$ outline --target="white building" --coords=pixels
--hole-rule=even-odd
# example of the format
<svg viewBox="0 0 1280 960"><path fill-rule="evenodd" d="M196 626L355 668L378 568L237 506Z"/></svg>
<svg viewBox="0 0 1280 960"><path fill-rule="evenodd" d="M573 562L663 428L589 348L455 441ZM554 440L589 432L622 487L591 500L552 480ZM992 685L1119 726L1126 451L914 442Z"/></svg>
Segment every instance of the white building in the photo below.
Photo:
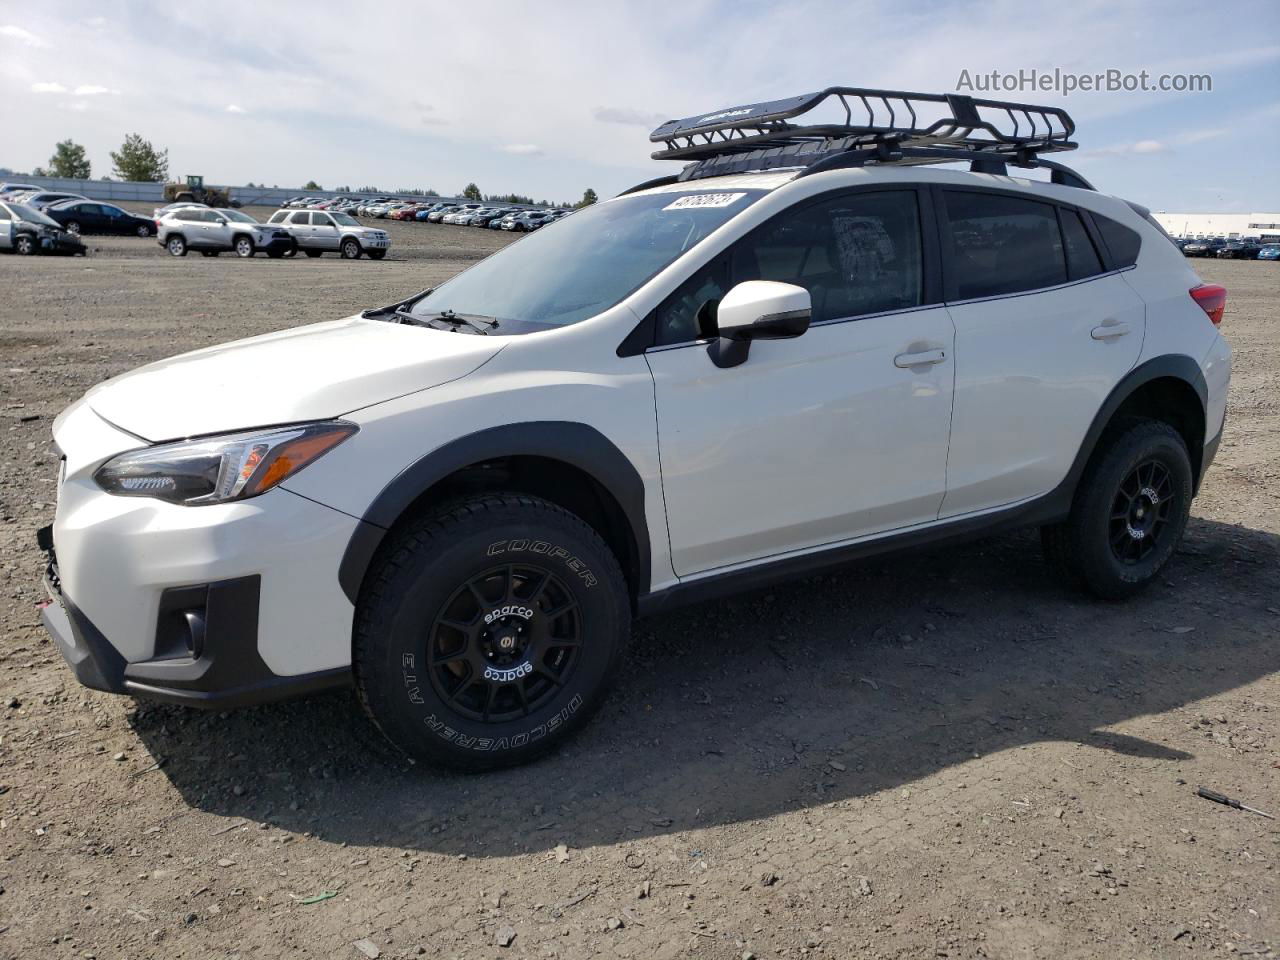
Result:
<svg viewBox="0 0 1280 960"><path fill-rule="evenodd" d="M1153 212L1153 216L1173 237L1194 238L1254 239L1270 242L1280 242L1280 213L1199 213Z"/></svg>

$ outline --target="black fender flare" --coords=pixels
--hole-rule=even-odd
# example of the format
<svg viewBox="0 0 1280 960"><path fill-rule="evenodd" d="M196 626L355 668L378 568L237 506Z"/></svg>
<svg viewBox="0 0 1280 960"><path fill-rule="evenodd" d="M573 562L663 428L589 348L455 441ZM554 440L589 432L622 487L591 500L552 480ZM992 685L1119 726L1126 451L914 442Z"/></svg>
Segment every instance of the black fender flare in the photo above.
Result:
<svg viewBox="0 0 1280 960"><path fill-rule="evenodd" d="M493 427L452 440L408 465L382 489L364 512L346 547L339 568L339 582L347 597L356 604L366 572L387 533L405 511L429 488L460 469L492 459L520 456L536 456L561 461L589 475L615 499L628 521L636 551L636 582L632 588L641 596L649 590L651 558L643 479L626 455L598 430L583 423L564 421L534 421Z"/></svg>
<svg viewBox="0 0 1280 960"><path fill-rule="evenodd" d="M1210 426L1207 422L1208 388L1200 364L1188 355L1169 354L1154 357L1131 369L1110 392L1096 414L1066 476L1055 492L1065 496L1065 507L1069 510L1077 485L1101 438L1116 412L1128 398L1144 385L1157 379L1168 378L1180 380L1190 385L1199 398L1207 432ZM1198 458L1204 452L1192 450L1191 455Z"/></svg>

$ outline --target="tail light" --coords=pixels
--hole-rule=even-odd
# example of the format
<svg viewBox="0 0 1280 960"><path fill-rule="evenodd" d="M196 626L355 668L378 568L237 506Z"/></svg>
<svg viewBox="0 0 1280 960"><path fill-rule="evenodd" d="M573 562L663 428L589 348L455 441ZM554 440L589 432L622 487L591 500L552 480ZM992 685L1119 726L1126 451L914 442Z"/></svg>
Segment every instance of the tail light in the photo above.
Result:
<svg viewBox="0 0 1280 960"><path fill-rule="evenodd" d="M1202 284L1192 288L1189 292L1191 296L1205 312L1212 324L1216 327L1220 325L1223 318L1227 297L1226 288L1220 285L1212 284Z"/></svg>

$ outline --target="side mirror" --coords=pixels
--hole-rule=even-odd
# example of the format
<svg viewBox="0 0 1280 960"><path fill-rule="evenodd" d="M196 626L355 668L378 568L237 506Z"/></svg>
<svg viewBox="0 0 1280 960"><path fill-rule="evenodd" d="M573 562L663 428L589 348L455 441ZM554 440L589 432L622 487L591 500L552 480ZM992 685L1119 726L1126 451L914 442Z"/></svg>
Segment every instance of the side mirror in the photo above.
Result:
<svg viewBox="0 0 1280 960"><path fill-rule="evenodd" d="M752 340L792 339L801 335L808 329L811 317L811 299L808 291L796 285L778 282L757 280L742 282L733 287L718 304L716 310L717 339L710 344L708 352L716 366L724 368L739 365L747 359Z"/></svg>
<svg viewBox="0 0 1280 960"><path fill-rule="evenodd" d="M226 225L229 221L224 217L219 217L215 222L221 225Z"/></svg>

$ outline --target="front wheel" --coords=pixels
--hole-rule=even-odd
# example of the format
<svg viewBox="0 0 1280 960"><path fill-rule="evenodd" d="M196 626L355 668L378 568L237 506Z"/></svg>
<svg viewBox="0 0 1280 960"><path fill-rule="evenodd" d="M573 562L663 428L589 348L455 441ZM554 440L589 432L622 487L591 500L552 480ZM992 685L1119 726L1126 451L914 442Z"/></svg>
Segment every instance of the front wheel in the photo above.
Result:
<svg viewBox="0 0 1280 960"><path fill-rule="evenodd" d="M365 709L382 732L403 751L421 760L473 771L524 763L561 744L600 705L620 660L629 633L631 612L626 585L614 555L596 532L575 515L547 501L515 493L472 496L409 523L392 535L364 583L358 605L354 653L355 684Z"/></svg>
<svg viewBox="0 0 1280 960"><path fill-rule="evenodd" d="M355 239L347 239L341 245L340 251L343 259L358 259L361 255L362 250L360 245Z"/></svg>
<svg viewBox="0 0 1280 960"><path fill-rule="evenodd" d="M1183 438L1170 424L1153 420L1133 420L1109 432L1082 478L1067 521L1042 528L1042 546L1050 562L1102 599L1126 599L1147 587L1174 554L1188 520L1194 484L1190 458Z"/></svg>
<svg viewBox="0 0 1280 960"><path fill-rule="evenodd" d="M81 234L82 230L81 224L74 220L66 223L66 230L71 233L78 236Z"/></svg>
<svg viewBox="0 0 1280 960"><path fill-rule="evenodd" d="M187 245L184 239L180 236L173 236L168 239L166 243L166 249L172 256L179 257L184 257L187 253Z"/></svg>
<svg viewBox="0 0 1280 960"><path fill-rule="evenodd" d="M235 240L234 249L237 256L243 258L250 258L254 255L255 249L253 242L249 237L240 237Z"/></svg>
<svg viewBox="0 0 1280 960"><path fill-rule="evenodd" d="M19 234L14 241L14 249L17 254L27 256L34 255L37 251L37 245L34 237L28 234Z"/></svg>

